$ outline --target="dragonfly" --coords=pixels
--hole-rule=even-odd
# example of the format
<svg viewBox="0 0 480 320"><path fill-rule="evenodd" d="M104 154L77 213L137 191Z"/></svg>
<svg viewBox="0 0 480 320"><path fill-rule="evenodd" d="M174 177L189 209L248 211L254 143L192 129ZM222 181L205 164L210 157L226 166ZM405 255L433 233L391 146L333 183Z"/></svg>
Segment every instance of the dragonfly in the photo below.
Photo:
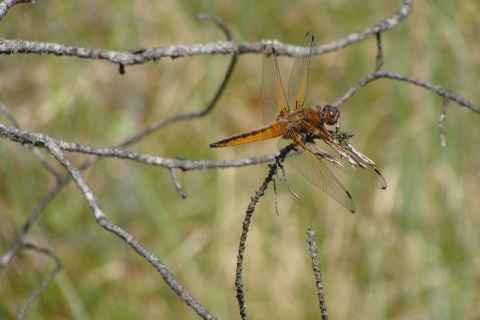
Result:
<svg viewBox="0 0 480 320"><path fill-rule="evenodd" d="M334 174L338 170L369 185L385 190L388 185L373 161L354 149L348 141L354 134L339 131L340 110L336 107L329 105L310 107L305 107L304 103L307 92L309 67L313 50L314 36L312 32L308 32L303 43L298 52L290 76L287 96L283 88L275 49L271 44L267 44L263 47L262 96L264 127L239 133L210 144L210 148L226 147L255 142L277 137L282 137L278 143L278 150L289 150L285 159L289 163L310 182L353 213L357 211L352 196Z"/></svg>

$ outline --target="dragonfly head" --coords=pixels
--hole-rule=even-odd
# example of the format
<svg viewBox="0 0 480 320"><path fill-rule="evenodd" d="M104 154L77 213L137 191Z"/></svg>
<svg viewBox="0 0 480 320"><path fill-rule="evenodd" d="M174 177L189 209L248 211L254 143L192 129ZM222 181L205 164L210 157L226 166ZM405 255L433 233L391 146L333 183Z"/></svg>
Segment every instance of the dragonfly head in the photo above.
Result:
<svg viewBox="0 0 480 320"><path fill-rule="evenodd" d="M325 122L326 124L331 125L335 125L337 122L340 116L340 112L337 107L335 107L331 105L326 105L323 107L323 111Z"/></svg>

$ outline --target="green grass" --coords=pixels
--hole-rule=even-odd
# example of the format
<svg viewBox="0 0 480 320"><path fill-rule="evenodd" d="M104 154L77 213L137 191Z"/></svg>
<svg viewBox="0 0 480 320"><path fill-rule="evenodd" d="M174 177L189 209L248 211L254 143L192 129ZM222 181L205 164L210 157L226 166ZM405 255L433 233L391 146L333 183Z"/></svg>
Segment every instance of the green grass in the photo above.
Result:
<svg viewBox="0 0 480 320"><path fill-rule="evenodd" d="M277 185L280 216L276 215L272 187L260 201L254 216L247 244L244 277L248 312L252 319L316 319L320 317L305 232L311 226L316 233L330 319L475 319L480 317L479 219L480 205L480 116L451 102L446 119L447 148L439 147L437 121L443 100L432 93L404 83L381 80L363 89L342 107L342 129L354 132L353 146L375 161L388 183L387 191L374 190L348 178L343 180L356 201L357 213L353 216L286 165L290 185L303 199L295 200L283 186ZM179 172L180 181L190 196L183 201L176 192L167 170L113 159L102 161L84 173L109 219L127 230L166 264L185 288L213 314L224 320L239 317L233 288L237 250L242 221L248 202L267 174L267 166L197 172ZM120 76L116 65L72 58L18 54L0 57L0 98L26 130L45 133L64 140L100 146L115 144L160 118L205 107L227 68L228 56L182 58L126 68L126 76ZM365 4L353 1L282 2L225 1L219 4L196 1L155 3L119 1L112 7L96 1L40 3L19 5L2 20L2 37L53 42L118 50L176 44L188 44L224 40L224 36L212 23L194 20L197 13L216 14L225 21L241 42L273 39L300 45L307 30L314 30L317 44L329 42L392 14L401 1ZM29 240L57 252L66 268L28 310L27 317L38 319L152 319L196 319L195 313L169 289L155 270L122 242L96 225L87 205L72 183L50 203L29 234ZM416 1L414 13L396 29L384 34L385 70L412 76L450 89L479 105L480 69L478 27L474 2L429 1ZM228 88L213 113L203 119L179 123L152 134L131 149L159 156L201 159L230 159L275 152L275 141L222 150L210 150L208 144L228 135L261 125L260 87L262 58L258 55L242 55ZM0 144L0 252L4 252L15 239L25 218L54 182L27 149L3 140ZM375 43L373 39L335 53L312 58L308 101L313 104L327 104L374 67ZM31 252L24 252L0 274L0 318L12 318L30 293L52 267L52 261ZM280 58L285 84L293 59ZM84 156L68 154L78 164Z"/></svg>

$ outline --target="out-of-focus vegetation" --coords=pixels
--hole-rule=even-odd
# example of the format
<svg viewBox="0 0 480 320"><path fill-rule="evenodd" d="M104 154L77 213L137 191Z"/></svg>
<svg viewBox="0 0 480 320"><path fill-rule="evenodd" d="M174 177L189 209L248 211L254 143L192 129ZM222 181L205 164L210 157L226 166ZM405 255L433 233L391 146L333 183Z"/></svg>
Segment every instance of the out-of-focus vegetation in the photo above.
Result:
<svg viewBox="0 0 480 320"><path fill-rule="evenodd" d="M380 79L362 90L342 107L342 129L356 133L352 145L376 162L388 183L387 191L374 190L348 178L343 180L357 203L357 213L352 215L286 165L290 186L303 198L297 201L283 186L277 185L279 217L276 212L271 188L256 210L247 243L244 277L248 312L252 319L307 319L320 317L305 232L311 226L316 232L330 319L476 319L480 317L480 214L480 116L450 102L446 123L447 147L439 147L437 123L443 99L431 92L403 83ZM183 201L177 193L166 170L108 158L83 173L110 219L133 234L165 263L184 287L213 314L224 320L239 316L233 286L238 242L246 206L268 171L266 164L238 169L178 173L189 197ZM117 66L104 62L65 57L14 54L0 57L0 101L8 107L24 129L44 133L64 140L99 146L113 145L162 117L204 108L221 81L230 57L217 55L175 59L126 68L126 75L119 75ZM308 29L315 33L317 44L327 43L393 14L402 1L199 1L116 1L112 3L87 0L44 2L16 6L1 22L1 37L51 42L116 50L224 40L224 35L211 23L194 19L198 12L220 16L241 42L274 39L299 45ZM27 312L30 319L196 319L195 313L171 291L154 269L117 238L97 226L86 202L72 183L48 207L29 234L29 240L54 250L61 258L65 268ZM414 13L396 29L384 35L385 70L406 74L448 88L479 105L480 61L478 5L475 1L416 1ZM276 152L276 140L226 149L210 150L208 144L231 134L261 126L260 86L262 56L242 55L228 88L214 111L205 118L166 127L142 140L133 150L160 156L200 159L229 159ZM55 183L30 152L6 140L0 141L0 252L4 252L14 240L29 212ZM332 102L349 86L374 68L376 45L373 39L338 52L312 57L308 100L312 105ZM0 318L11 318L54 265L49 259L24 251L0 276ZM293 59L280 58L285 84ZM76 164L85 156L70 154Z"/></svg>

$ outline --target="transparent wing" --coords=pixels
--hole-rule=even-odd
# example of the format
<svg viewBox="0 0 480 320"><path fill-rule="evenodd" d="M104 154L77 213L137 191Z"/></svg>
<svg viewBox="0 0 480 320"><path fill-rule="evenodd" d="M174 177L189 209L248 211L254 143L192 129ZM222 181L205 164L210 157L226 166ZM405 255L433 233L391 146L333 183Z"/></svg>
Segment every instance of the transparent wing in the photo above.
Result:
<svg viewBox="0 0 480 320"><path fill-rule="evenodd" d="M264 124L269 124L277 120L282 115L289 113L287 102L282 84L277 60L274 48L270 45L266 45L263 49L264 57L263 62L262 87L263 119Z"/></svg>
<svg viewBox="0 0 480 320"><path fill-rule="evenodd" d="M288 162L310 182L322 190L335 200L346 208L351 212L355 212L355 205L350 194L337 178L333 174L325 164L325 159L321 160L310 152L305 150L302 146L297 146L296 153L292 152L286 157L286 161ZM294 136L294 140L281 138L278 145L279 150L281 150L299 138Z"/></svg>
<svg viewBox="0 0 480 320"><path fill-rule="evenodd" d="M386 182L384 178L376 168L374 163L369 159L358 152L349 145L352 151L346 149L332 142L326 142L320 139L317 139L313 141L315 142L307 143L306 146L309 150L319 158L323 158L322 163L327 167L334 172L337 170L342 172L368 185L376 187L380 189L386 189Z"/></svg>
<svg viewBox="0 0 480 320"><path fill-rule="evenodd" d="M307 32L304 42L297 55L290 77L289 81L288 94L288 101L289 105L293 110L297 110L303 106L307 91L308 83L309 66L312 54L314 37L312 32Z"/></svg>

